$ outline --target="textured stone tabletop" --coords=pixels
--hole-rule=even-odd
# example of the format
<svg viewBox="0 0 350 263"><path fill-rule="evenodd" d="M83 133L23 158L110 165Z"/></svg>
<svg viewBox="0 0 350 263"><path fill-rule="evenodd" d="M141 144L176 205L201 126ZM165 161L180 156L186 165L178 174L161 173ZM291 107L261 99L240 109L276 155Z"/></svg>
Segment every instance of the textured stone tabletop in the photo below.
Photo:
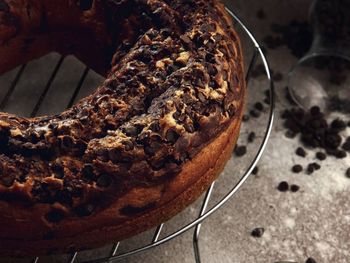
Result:
<svg viewBox="0 0 350 263"><path fill-rule="evenodd" d="M309 163L315 161L315 151L308 148L306 158L297 157L294 152L300 144L298 138L290 139L286 137L280 116L283 109L291 107L285 96L285 88L287 84L286 74L297 60L285 45L272 50L267 49L267 56L276 78L277 101L276 110L276 120L268 146L259 164L259 174L251 176L236 195L223 207L203 224L200 237L200 249L202 262L266 263L291 260L299 263L303 263L311 256L317 263L350 263L350 206L348 200L350 189L350 180L345 175L345 171L350 165L350 157L340 160L330 157L322 163L322 168L310 176L303 172L298 174L292 173L291 168L297 162L305 167ZM293 19L306 21L310 0L233 0L228 3L248 26L260 41L266 36L272 34L271 23L286 25ZM45 58L45 67L42 61L33 62L10 98L6 111L23 114L35 105L34 95L42 93L40 89L29 92L28 88L31 84L46 83L45 77L33 78L39 67L43 76L49 76L58 59L58 55L50 55ZM192 242L193 231L189 231L174 240L155 248L120 261L121 262L161 262L190 263L194 262ZM72 93L69 87L78 83L85 67L71 58L67 58L53 85L61 88L51 90L39 114L61 111L62 103L67 104L66 98L61 98L62 94ZM248 144L248 154L240 158L233 155L214 189L211 205L226 193L250 162L258 144ZM198 215L200 200L166 224L161 237L171 233L179 227ZM256 131L259 143L266 120L266 113L260 118L244 123L239 143L247 145L247 136L250 131ZM250 81L250 89L248 111L253 103L263 98L263 91L268 87L262 76ZM141 244L149 242L153 232L149 232L121 243L120 253ZM78 254L77 262L109 254L111 246L95 251ZM78 97L86 95L101 79L90 72ZM297 193L277 191L277 186L282 180L301 187ZM0 84L4 86L14 78L16 70L0 78ZM42 258L39 262L65 262L67 257ZM252 237L251 232L256 227L264 228L265 232L260 238ZM248 55L251 50L251 44L243 39L243 47ZM0 262L18 262L14 259L0 259ZM4 96L7 89L0 89L0 96Z"/></svg>

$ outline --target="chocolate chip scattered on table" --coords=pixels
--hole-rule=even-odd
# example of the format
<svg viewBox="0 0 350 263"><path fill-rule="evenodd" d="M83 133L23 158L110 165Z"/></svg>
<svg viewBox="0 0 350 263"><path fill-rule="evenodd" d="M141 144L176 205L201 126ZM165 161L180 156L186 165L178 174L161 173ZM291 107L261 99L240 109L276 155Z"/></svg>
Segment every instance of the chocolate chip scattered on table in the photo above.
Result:
<svg viewBox="0 0 350 263"><path fill-rule="evenodd" d="M289 190L289 186L288 182L284 181L282 181L282 183L281 181L277 187L277 189L281 192L287 192Z"/></svg>
<svg viewBox="0 0 350 263"><path fill-rule="evenodd" d="M301 165L297 164L298 165L294 165L292 168L293 173L298 173L302 172L303 168Z"/></svg>
<svg viewBox="0 0 350 263"><path fill-rule="evenodd" d="M234 152L237 157L241 157L245 155L247 152L247 147L245 146L241 146L237 145L235 148Z"/></svg>
<svg viewBox="0 0 350 263"><path fill-rule="evenodd" d="M299 191L300 187L299 185L293 184L292 184L290 188L291 192L295 192L294 193Z"/></svg>
<svg viewBox="0 0 350 263"><path fill-rule="evenodd" d="M265 231L265 229L261 227L259 227L254 229L253 229L251 233L251 237L252 236L256 238L261 238L263 235Z"/></svg>

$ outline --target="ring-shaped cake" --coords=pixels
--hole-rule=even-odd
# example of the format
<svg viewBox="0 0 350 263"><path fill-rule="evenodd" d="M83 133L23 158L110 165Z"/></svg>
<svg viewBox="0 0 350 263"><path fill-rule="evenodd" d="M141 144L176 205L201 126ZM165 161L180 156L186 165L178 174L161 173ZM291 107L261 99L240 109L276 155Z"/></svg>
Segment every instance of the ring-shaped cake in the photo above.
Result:
<svg viewBox="0 0 350 263"><path fill-rule="evenodd" d="M53 51L74 55L93 69L106 77L95 92L58 115L27 118L0 112L0 254L19 255L36 255L86 249L127 238L167 220L198 198L216 178L229 158L238 137L245 97L245 85L240 41L222 4L214 0L0 0L0 74L19 65Z"/></svg>

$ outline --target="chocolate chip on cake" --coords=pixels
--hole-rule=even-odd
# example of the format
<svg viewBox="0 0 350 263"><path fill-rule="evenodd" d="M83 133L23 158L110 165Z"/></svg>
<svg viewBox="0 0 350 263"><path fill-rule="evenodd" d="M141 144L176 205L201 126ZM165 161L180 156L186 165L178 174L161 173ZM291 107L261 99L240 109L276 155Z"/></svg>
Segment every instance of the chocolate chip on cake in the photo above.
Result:
<svg viewBox="0 0 350 263"><path fill-rule="evenodd" d="M45 219L46 217L47 221L51 222L52 223L57 223L61 221L64 217L64 215L62 211L60 210L54 209L52 210L46 214Z"/></svg>
<svg viewBox="0 0 350 263"><path fill-rule="evenodd" d="M87 181L92 181L94 177L94 172L93 165L91 164L85 164L83 167L81 172L82 174L83 179Z"/></svg>
<svg viewBox="0 0 350 263"><path fill-rule="evenodd" d="M86 11L91 9L92 8L93 0L79 0L79 7L82 11Z"/></svg>
<svg viewBox="0 0 350 263"><path fill-rule="evenodd" d="M123 141L122 143L124 147L125 151L130 151L134 149L134 145L132 141L126 140L127 141Z"/></svg>
<svg viewBox="0 0 350 263"><path fill-rule="evenodd" d="M28 177L28 174L22 174L18 177L18 181L21 183L25 183Z"/></svg>
<svg viewBox="0 0 350 263"><path fill-rule="evenodd" d="M265 231L265 229L261 227L257 228L256 228L252 230L251 235L252 236L256 238L261 238L263 235Z"/></svg>
<svg viewBox="0 0 350 263"><path fill-rule="evenodd" d="M193 124L189 123L185 123L187 124L184 124L184 128L185 128L187 132L191 133L195 132L195 128L194 128Z"/></svg>
<svg viewBox="0 0 350 263"><path fill-rule="evenodd" d="M72 203L72 193L73 189L69 188L66 188L62 190L58 190L55 195L54 198L56 201L61 203L71 205Z"/></svg>
<svg viewBox="0 0 350 263"><path fill-rule="evenodd" d="M126 134L128 136L137 136L142 131L143 127L139 125L131 125L124 128L125 135Z"/></svg>
<svg viewBox="0 0 350 263"><path fill-rule="evenodd" d="M0 1L0 12L9 12L10 10L10 8L8 4L4 1Z"/></svg>
<svg viewBox="0 0 350 263"><path fill-rule="evenodd" d="M49 231L45 233L44 232L43 239L46 240L50 240L54 239L55 235L53 231Z"/></svg>
<svg viewBox="0 0 350 263"><path fill-rule="evenodd" d="M298 173L302 172L303 168L301 165L297 164L298 165L294 165L292 168L292 172L297 173Z"/></svg>
<svg viewBox="0 0 350 263"><path fill-rule="evenodd" d="M289 185L286 181L282 181L282 183L281 181L277 187L277 189L281 192L285 192L289 190Z"/></svg>
<svg viewBox="0 0 350 263"><path fill-rule="evenodd" d="M0 184L1 184L6 187L11 187L15 181L15 175L13 174L5 174L7 175L2 175L0 178Z"/></svg>
<svg viewBox="0 0 350 263"><path fill-rule="evenodd" d="M110 175L106 174L102 174L98 176L96 183L97 186L105 188L110 186L112 182L112 179Z"/></svg>
<svg viewBox="0 0 350 263"><path fill-rule="evenodd" d="M120 161L121 157L121 150L116 148L111 148L113 149L110 149L103 154L101 154L102 156L107 155L107 158L113 162L117 162Z"/></svg>
<svg viewBox="0 0 350 263"><path fill-rule="evenodd" d="M52 170L54 174L54 177L60 179L64 178L64 169L61 162L60 161L56 161L52 166Z"/></svg>
<svg viewBox="0 0 350 263"><path fill-rule="evenodd" d="M166 134L166 138L168 142L173 143L175 143L179 137L180 136L175 130L171 129L169 129Z"/></svg>
<svg viewBox="0 0 350 263"><path fill-rule="evenodd" d="M207 69L208 69L208 73L213 76L216 76L218 73L218 71L216 67L212 64L208 64Z"/></svg>
<svg viewBox="0 0 350 263"><path fill-rule="evenodd" d="M152 131L157 132L159 132L161 128L160 129L159 123L155 122L151 123L149 127Z"/></svg>
<svg viewBox="0 0 350 263"><path fill-rule="evenodd" d="M232 117L236 114L236 110L237 110L234 105L231 104L227 110L228 113L230 117Z"/></svg>
<svg viewBox="0 0 350 263"><path fill-rule="evenodd" d="M74 143L73 139L69 136L63 136L61 141L62 147L67 148L71 148L74 144Z"/></svg>
<svg viewBox="0 0 350 263"><path fill-rule="evenodd" d="M94 210L94 206L91 204L85 204L81 205L75 208L75 211L78 216L83 217L91 215Z"/></svg>

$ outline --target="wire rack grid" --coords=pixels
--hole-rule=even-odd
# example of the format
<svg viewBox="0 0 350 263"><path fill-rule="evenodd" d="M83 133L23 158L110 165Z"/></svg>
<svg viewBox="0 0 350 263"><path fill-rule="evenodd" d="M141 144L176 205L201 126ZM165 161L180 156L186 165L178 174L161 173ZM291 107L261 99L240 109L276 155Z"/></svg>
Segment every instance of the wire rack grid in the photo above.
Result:
<svg viewBox="0 0 350 263"><path fill-rule="evenodd" d="M109 255L97 259L83 262L90 263L109 262L116 261L147 250L161 245L179 236L194 227L193 240L193 245L195 262L200 263L201 259L199 245L199 240L202 222L214 213L221 207L231 198L232 198L248 178L257 164L262 155L267 143L272 130L274 115L275 98L274 91L274 87L268 63L259 44L251 32L239 18L236 14L226 7L226 10L233 19L234 24L242 30L251 43L253 48L253 54L247 68L246 79L247 85L249 84L251 73L257 62L257 59L260 58L264 66L266 78L268 83L270 105L269 108L269 114L264 134L260 145L256 154L252 159L249 165L240 178L226 194L226 195L208 210L208 206L216 183L214 181L206 192L197 218L181 227L172 233L160 239L165 222L158 226L153 233L153 237L148 244L122 253L118 255L118 249L120 246L120 242L114 244ZM52 88L52 85L66 57L61 56L53 68L53 70L30 113L31 118L37 116L47 96ZM9 88L0 102L0 109L4 110L14 95L16 87L20 80L27 66L25 63L17 71ZM85 67L81 74L77 86L66 104L66 108L71 107L78 98L82 87L90 71L89 67ZM69 257L68 262L73 263L77 262L78 252L74 252ZM41 258L37 257L32 260L33 263L39 263Z"/></svg>

